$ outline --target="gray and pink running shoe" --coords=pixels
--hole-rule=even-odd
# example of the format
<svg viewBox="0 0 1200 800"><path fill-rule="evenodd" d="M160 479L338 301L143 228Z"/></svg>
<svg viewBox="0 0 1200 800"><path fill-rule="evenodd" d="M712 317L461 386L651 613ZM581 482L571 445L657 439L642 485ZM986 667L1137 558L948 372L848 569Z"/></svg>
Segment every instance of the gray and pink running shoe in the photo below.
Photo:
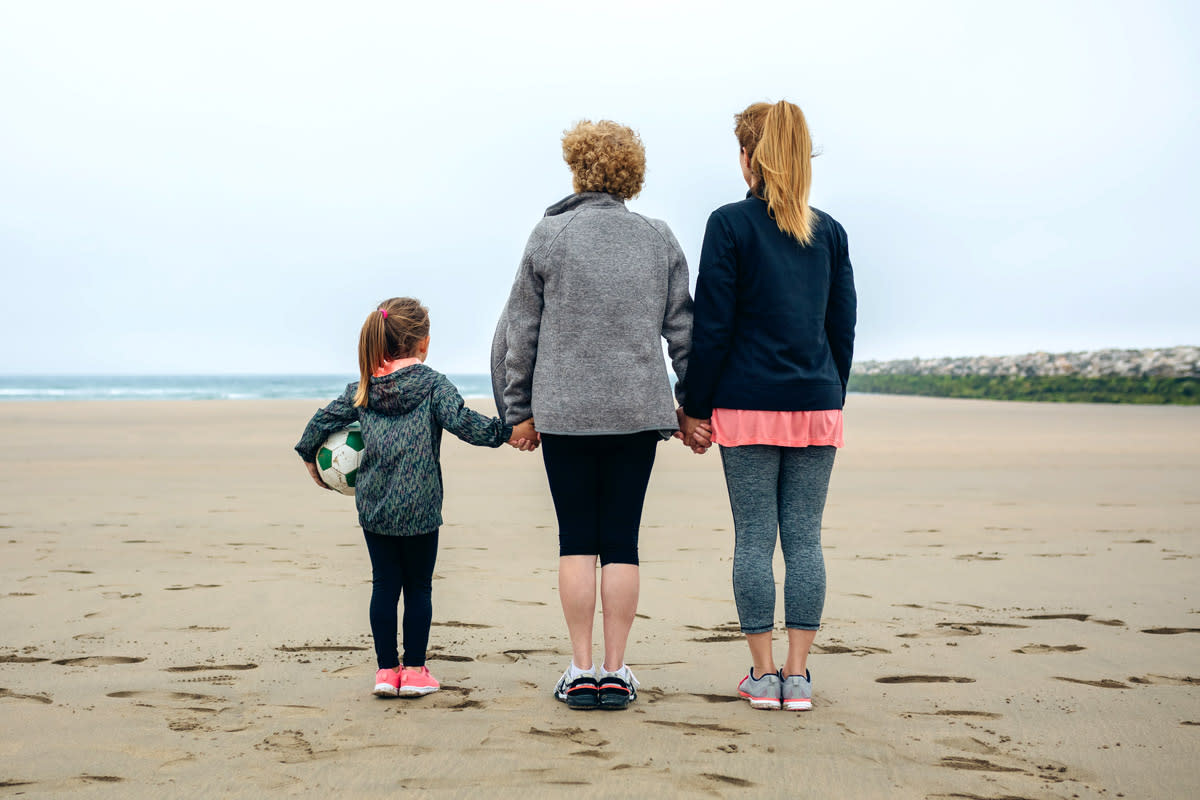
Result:
<svg viewBox="0 0 1200 800"><path fill-rule="evenodd" d="M782 697L780 677L778 673L771 673L757 677L754 676L753 667L738 685L738 696L748 699L752 708L764 710L777 710L781 708Z"/></svg>
<svg viewBox="0 0 1200 800"><path fill-rule="evenodd" d="M797 711L806 711L812 709L812 683L810 671L806 670L805 676L793 675L782 679L782 703L784 710Z"/></svg>

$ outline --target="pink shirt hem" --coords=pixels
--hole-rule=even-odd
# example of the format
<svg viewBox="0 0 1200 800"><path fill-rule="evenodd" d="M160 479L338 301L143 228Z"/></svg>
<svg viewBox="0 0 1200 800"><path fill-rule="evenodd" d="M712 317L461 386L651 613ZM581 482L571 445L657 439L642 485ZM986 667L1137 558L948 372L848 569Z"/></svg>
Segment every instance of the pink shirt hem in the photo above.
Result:
<svg viewBox="0 0 1200 800"><path fill-rule="evenodd" d="M843 428L843 414L840 409L805 411L772 411L716 408L712 414L713 443L726 446L741 446L758 444L791 447L822 446L844 447Z"/></svg>

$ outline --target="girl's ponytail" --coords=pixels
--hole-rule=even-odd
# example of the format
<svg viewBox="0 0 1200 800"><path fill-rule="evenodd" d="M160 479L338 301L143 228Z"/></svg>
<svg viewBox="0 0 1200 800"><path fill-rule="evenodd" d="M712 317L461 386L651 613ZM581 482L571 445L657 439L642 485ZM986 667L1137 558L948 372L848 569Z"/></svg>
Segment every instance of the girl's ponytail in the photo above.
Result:
<svg viewBox="0 0 1200 800"><path fill-rule="evenodd" d="M361 331L358 352L360 379L354 402L355 407L363 407L367 405L370 378L387 357L386 316L386 308L382 307L371 313L364 323Z"/></svg>
<svg viewBox="0 0 1200 800"><path fill-rule="evenodd" d="M805 117L799 107L785 100L771 105L762 103L754 104L736 117L739 142L746 148L752 172L760 182L759 192L768 205L768 211L781 230L807 245L814 237L815 215L808 203L812 178L812 143Z"/></svg>
<svg viewBox="0 0 1200 800"><path fill-rule="evenodd" d="M411 356L421 342L429 335L430 321L427 309L415 298L389 298L367 317L361 330L358 352L360 379L354 400L355 407L366 407L368 402L370 378L385 361Z"/></svg>

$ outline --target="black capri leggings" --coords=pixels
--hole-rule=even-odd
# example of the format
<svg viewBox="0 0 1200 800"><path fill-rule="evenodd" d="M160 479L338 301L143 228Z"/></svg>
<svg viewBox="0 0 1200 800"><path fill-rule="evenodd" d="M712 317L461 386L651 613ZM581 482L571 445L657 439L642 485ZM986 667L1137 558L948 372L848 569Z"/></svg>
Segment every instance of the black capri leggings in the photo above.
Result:
<svg viewBox="0 0 1200 800"><path fill-rule="evenodd" d="M632 434L579 436L552 434L541 434L543 458L559 526L560 556L581 555L598 555L602 565L611 563L638 564L638 536L645 495L658 444L663 439L657 431Z"/></svg>

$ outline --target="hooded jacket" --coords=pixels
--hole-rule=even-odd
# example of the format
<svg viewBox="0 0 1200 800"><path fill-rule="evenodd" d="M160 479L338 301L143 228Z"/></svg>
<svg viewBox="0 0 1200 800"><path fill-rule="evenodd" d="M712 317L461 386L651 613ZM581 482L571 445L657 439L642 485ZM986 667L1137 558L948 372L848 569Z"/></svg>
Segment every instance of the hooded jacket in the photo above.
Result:
<svg viewBox="0 0 1200 800"><path fill-rule="evenodd" d="M676 376L682 381L687 370L692 322L692 307L686 258L667 224L629 211L618 196L595 192L573 194L549 208L530 236L509 297L493 338L491 367L494 394L500 415L513 425L533 416L539 433L581 435L625 434L656 430L667 437L679 427L662 349L664 337Z"/></svg>
<svg viewBox="0 0 1200 800"><path fill-rule="evenodd" d="M359 382L350 383L342 396L314 414L294 449L305 462L311 462L329 435L359 421L364 445L355 487L355 495L360 524L366 532L385 535L419 535L435 531L443 523L441 512L444 493L440 461L440 447L443 428L472 445L498 447L512 437L512 426L469 410L457 390L446 376L420 363L384 376L370 378L367 407L353 405Z"/></svg>

